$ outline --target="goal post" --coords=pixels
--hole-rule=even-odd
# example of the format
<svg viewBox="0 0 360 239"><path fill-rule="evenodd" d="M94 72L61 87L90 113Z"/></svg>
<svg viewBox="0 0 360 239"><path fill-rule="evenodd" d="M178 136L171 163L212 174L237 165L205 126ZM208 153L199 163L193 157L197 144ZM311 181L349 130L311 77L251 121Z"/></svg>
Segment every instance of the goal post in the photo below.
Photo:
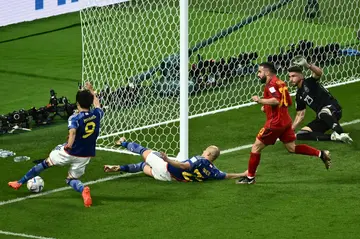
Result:
<svg viewBox="0 0 360 239"><path fill-rule="evenodd" d="M360 3L349 0L343 0L341 4L334 0L262 0L256 1L218 0L131 0L109 5L108 0L88 0L88 5L93 7L84 8L81 12L83 59L82 75L83 81L91 81L99 94L106 113L102 123L101 135L98 140L98 149L119 151L113 144L116 139L123 135L132 140L158 150L164 150L173 156L181 152L182 158L187 156L188 132L187 120L194 118L252 105L251 96L261 92L261 86L256 78L257 64L263 61L271 61L276 65L280 78L286 80L286 69L295 55L304 55L311 62L324 68L325 75L322 79L323 85L330 87L360 81L360 59L359 26Z"/></svg>
<svg viewBox="0 0 360 239"><path fill-rule="evenodd" d="M189 55L188 32L188 6L189 0L180 0L180 121L179 125L180 129L180 142L179 144L180 148L177 156L181 159L188 159L189 143L189 128L188 124L189 108L188 106L189 102L188 85L189 77L188 66L189 62L188 59Z"/></svg>

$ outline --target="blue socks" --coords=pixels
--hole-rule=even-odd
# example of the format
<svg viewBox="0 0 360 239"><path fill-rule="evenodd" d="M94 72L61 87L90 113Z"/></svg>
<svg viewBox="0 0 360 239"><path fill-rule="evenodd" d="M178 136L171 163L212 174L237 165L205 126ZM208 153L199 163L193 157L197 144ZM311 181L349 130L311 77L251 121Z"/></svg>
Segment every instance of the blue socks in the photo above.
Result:
<svg viewBox="0 0 360 239"><path fill-rule="evenodd" d="M84 188L84 186L80 180L76 179L66 179L66 183L72 187L75 191L82 193Z"/></svg>
<svg viewBox="0 0 360 239"><path fill-rule="evenodd" d="M49 167L46 163L44 159L42 162L36 165L29 170L18 182L22 184L26 183L28 180L38 175L43 171ZM66 183L76 190L76 191L81 193L83 191L84 187L84 186L80 180L76 179L66 179Z"/></svg>
<svg viewBox="0 0 360 239"><path fill-rule="evenodd" d="M22 184L26 183L28 180L38 175L44 170L49 167L44 160L40 163L31 168L18 182Z"/></svg>
<svg viewBox="0 0 360 239"><path fill-rule="evenodd" d="M125 172L134 173L142 171L146 164L144 163L146 162L141 162L137 164L131 164L120 166L120 170L123 172Z"/></svg>
<svg viewBox="0 0 360 239"><path fill-rule="evenodd" d="M121 145L126 148L130 151L141 155L144 154L142 153L148 149L134 142L126 142L126 141L121 144Z"/></svg>

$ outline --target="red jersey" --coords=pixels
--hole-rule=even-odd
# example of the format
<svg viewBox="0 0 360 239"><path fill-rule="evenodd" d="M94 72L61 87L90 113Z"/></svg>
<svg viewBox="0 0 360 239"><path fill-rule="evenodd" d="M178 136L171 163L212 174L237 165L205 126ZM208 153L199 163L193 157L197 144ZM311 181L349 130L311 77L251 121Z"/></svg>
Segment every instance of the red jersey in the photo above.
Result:
<svg viewBox="0 0 360 239"><path fill-rule="evenodd" d="M267 119L264 128L282 128L288 126L292 124L292 120L290 116L288 111L288 107L292 105L292 100L290 95L288 91L288 88L285 82L281 80L274 76L265 86L263 99L276 98L281 104L274 106L268 105L264 105L264 111L266 114Z"/></svg>

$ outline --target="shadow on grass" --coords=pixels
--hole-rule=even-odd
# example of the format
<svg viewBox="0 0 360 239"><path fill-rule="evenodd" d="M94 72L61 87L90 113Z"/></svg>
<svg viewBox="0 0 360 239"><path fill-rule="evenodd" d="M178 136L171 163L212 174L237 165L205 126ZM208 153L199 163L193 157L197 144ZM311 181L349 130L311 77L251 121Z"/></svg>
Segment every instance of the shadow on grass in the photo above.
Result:
<svg viewBox="0 0 360 239"><path fill-rule="evenodd" d="M45 79L49 80L62 81L67 81L78 82L81 80L77 79L63 77L47 76L31 73L22 72L12 71L0 69L0 73L6 73L4 74L14 75L30 77Z"/></svg>
<svg viewBox="0 0 360 239"><path fill-rule="evenodd" d="M340 175L337 174L333 176L335 177L333 178L329 178L327 177L315 179L313 178L290 181L291 180L277 181L278 180L260 182L257 184L266 185L274 185L276 184L281 185L295 185L293 186L300 185L351 185L360 184L360 174L359 176L353 175L346 175L339 177L338 176Z"/></svg>

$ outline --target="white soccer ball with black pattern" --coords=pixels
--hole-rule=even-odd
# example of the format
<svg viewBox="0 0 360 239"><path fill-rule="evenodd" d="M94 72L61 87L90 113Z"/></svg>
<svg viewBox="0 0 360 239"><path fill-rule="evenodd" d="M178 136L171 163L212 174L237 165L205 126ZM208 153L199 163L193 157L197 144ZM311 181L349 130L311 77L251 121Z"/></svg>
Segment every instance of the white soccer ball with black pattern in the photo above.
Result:
<svg viewBox="0 0 360 239"><path fill-rule="evenodd" d="M38 193L42 191L44 187L44 180L39 176L37 176L27 181L27 187L29 191L34 193Z"/></svg>

